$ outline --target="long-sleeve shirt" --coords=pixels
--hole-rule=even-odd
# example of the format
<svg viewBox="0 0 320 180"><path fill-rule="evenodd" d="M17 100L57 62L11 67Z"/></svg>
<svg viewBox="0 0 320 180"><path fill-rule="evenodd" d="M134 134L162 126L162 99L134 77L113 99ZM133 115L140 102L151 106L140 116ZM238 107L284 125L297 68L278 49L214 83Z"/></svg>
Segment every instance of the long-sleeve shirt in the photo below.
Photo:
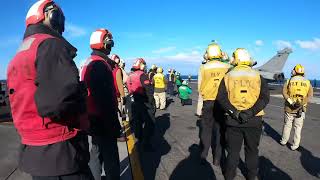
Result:
<svg viewBox="0 0 320 180"><path fill-rule="evenodd" d="M49 39L43 42L38 48L35 65L37 72L37 77L36 81L37 89L35 96L36 107L40 116L48 117L49 116L57 117L81 114L86 111L85 95L86 89L81 84L79 80L79 73L73 59L76 55L76 49L61 36L45 25L39 24L28 26L24 36L26 38L35 34L49 34L57 38L55 39ZM86 145L88 141L86 136L80 133L75 137L61 142L48 145L38 146L21 145L19 168L28 173L37 176L55 176L63 174L70 174L79 171L83 166L87 166L90 156Z"/></svg>
<svg viewBox="0 0 320 180"><path fill-rule="evenodd" d="M183 86L180 86L178 90L179 92L179 97L182 99L186 100L190 98L190 94L192 94L192 89L189 87L185 85L181 85Z"/></svg>

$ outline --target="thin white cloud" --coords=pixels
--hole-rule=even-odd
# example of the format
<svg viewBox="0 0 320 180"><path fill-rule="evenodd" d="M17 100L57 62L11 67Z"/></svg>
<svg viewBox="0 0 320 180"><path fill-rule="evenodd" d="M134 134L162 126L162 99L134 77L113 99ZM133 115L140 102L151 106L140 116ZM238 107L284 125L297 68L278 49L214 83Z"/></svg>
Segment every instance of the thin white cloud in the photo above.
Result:
<svg viewBox="0 0 320 180"><path fill-rule="evenodd" d="M274 42L274 45L276 45L278 50L280 50L286 48L292 48L292 44L288 41L282 40L278 40Z"/></svg>
<svg viewBox="0 0 320 180"><path fill-rule="evenodd" d="M176 47L172 46L168 47L162 48L155 50L154 50L151 52L157 54L166 53L172 51L176 49Z"/></svg>
<svg viewBox="0 0 320 180"><path fill-rule="evenodd" d="M170 68L174 67L178 69L182 68L183 67L191 70L197 72L198 68L201 63L203 59L203 55L201 51L195 50L189 51L183 50L179 52L169 55L154 54L154 56L144 57L143 57L146 61L148 66L152 64L156 64L164 68ZM135 60L135 58L129 57L125 57L126 67L127 70L130 69Z"/></svg>
<svg viewBox="0 0 320 180"><path fill-rule="evenodd" d="M298 45L299 45L300 48L311 50L315 51L316 50L320 50L320 38L314 38L314 39L310 41L306 41L298 40L294 42Z"/></svg>
<svg viewBox="0 0 320 180"><path fill-rule="evenodd" d="M261 40L256 40L255 43L256 46L263 46L264 44L265 43Z"/></svg>
<svg viewBox="0 0 320 180"><path fill-rule="evenodd" d="M202 59L202 56L200 52L198 51L193 51L191 52L181 52L174 55L168 56L159 57L153 58L151 58L155 61L159 60L161 62L171 62L176 61L174 62L190 63L194 63L198 64L201 63Z"/></svg>
<svg viewBox="0 0 320 180"><path fill-rule="evenodd" d="M80 37L86 35L87 33L86 29L84 28L73 24L67 23L66 26L66 31L65 29L66 36L73 38Z"/></svg>

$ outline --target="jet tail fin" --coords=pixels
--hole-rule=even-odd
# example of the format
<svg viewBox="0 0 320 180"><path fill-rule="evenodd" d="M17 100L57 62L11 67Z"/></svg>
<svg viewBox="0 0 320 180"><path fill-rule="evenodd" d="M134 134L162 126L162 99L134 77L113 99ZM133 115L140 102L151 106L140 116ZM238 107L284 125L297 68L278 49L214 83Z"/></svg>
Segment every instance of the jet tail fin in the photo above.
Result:
<svg viewBox="0 0 320 180"><path fill-rule="evenodd" d="M285 49L278 51L276 55L273 57L267 62L263 65L258 68L260 70L270 72L282 72L282 70L287 60L290 53L292 53L292 49L290 48L285 48Z"/></svg>

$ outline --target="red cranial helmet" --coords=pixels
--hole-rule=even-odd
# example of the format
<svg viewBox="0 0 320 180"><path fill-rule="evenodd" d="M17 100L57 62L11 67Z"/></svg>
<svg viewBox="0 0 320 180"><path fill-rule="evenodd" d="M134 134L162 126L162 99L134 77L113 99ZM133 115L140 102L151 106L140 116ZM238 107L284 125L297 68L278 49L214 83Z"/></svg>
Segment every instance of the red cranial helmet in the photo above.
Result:
<svg viewBox="0 0 320 180"><path fill-rule="evenodd" d="M111 32L106 29L99 29L95 31L91 34L90 41L90 47L93 49L97 49L97 50L105 48L108 46L112 47L114 46L113 37L111 33Z"/></svg>

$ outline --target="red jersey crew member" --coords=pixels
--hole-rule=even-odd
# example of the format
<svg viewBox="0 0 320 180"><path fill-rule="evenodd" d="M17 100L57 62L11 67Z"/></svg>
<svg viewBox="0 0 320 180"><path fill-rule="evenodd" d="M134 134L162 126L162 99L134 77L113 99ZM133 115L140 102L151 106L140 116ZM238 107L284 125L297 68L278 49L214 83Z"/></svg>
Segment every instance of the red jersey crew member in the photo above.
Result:
<svg viewBox="0 0 320 180"><path fill-rule="evenodd" d="M151 138L154 132L155 114L155 105L153 96L154 92L152 84L151 84L147 74L143 73L147 64L143 58L137 58L135 62L132 67L132 72L130 73L126 83L129 91L129 93L133 100L131 107L132 109L132 118L129 118L134 131L135 135L138 140L139 144L143 146L146 150L153 150L151 143Z"/></svg>
<svg viewBox="0 0 320 180"><path fill-rule="evenodd" d="M92 33L90 40L90 46L92 50L91 56L87 60L82 69L81 78L85 83L88 89L88 96L87 100L89 117L91 124L90 132L92 136L92 148L90 152L90 162L89 164L92 172L96 180L100 180L102 171L102 164L104 164L104 169L106 173L107 179L118 180L120 179L120 166L117 142L117 138L119 137L121 127L118 120L117 107L117 99L112 69L109 63L113 62L108 56L114 44L112 34L106 29L99 29Z"/></svg>
<svg viewBox="0 0 320 180"><path fill-rule="evenodd" d="M258 172L258 147L262 130L262 123L263 125L262 117L264 114L263 110L269 102L269 96L270 96L267 83L259 73L259 72L252 68L253 62L247 50L239 47L233 54L235 62L235 67L226 74L220 85L217 98L218 102L223 108L229 116L226 117L226 130L227 152L228 152L224 176L226 180L230 180L234 179L238 165L240 156L240 151L244 140L245 148L245 162L248 169L248 173L246 179L251 180L255 180Z"/></svg>
<svg viewBox="0 0 320 180"><path fill-rule="evenodd" d="M89 156L87 136L82 133L79 129L83 122L87 122L85 98L86 98L86 90L80 83L77 68L73 60L76 55L76 49L62 37L64 30L64 15L60 7L50 0L40 0L33 5L28 12L26 19L26 29L23 41L15 56L11 61L8 67L7 81L8 85L10 102L13 119L14 124L21 138L22 145L19 164L20 169L25 172L30 174L34 180L65 179L84 179L88 180L93 178L88 166Z"/></svg>

